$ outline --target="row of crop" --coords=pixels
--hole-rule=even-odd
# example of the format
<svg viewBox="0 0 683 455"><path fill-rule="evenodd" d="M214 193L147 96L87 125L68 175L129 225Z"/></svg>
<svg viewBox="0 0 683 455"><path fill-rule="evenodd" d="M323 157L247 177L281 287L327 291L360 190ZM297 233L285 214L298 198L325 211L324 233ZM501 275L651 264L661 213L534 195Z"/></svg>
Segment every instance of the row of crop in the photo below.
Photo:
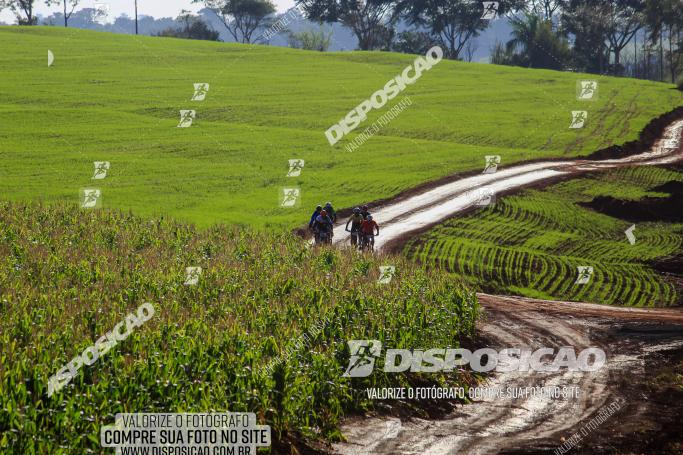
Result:
<svg viewBox="0 0 683 455"><path fill-rule="evenodd" d="M527 288L539 293L561 299L594 301L602 303L635 306L652 306L658 304L670 304L676 301L677 296L674 286L664 280L649 268L634 264L621 263L615 264L564 256L560 257L518 248L511 248L462 239L442 239L425 240L414 244L410 251L412 257L427 265L445 269L457 274L475 278L477 283L485 290L497 291L511 287ZM578 267L593 266L593 273L588 283L578 284Z"/></svg>
<svg viewBox="0 0 683 455"><path fill-rule="evenodd" d="M565 299L583 299L605 303L636 305L672 304L680 298L672 284L651 269L646 263L677 253L683 243L683 227L678 224L659 222L642 222L635 225L633 245L625 233L633 223L607 216L580 205L602 195L636 199L654 194L651 189L669 181L683 181L683 174L672 169L647 167L619 169L606 173L556 184L542 190L529 190L518 196L508 196L497 201L495 205L467 216L453 219L427 233L407 246L407 255L457 273L465 279L493 291L524 289L526 293ZM589 285L574 285L580 265L593 267L594 272Z"/></svg>
<svg viewBox="0 0 683 455"><path fill-rule="evenodd" d="M368 257L344 251L309 248L307 243L287 233L260 233L221 226L199 233L193 227L160 219L145 220L114 212L84 213L73 207L0 203L0 426L3 430L0 452L41 453L99 451L99 429L120 412L168 412L255 411L260 422L272 425L276 442L292 435L338 438L338 421L345 414L373 406L359 391L366 387L407 385L409 376L377 373L367 378L342 378L349 359L348 339L377 339L394 348L454 347L473 335L478 310L475 297L456 280L440 272L427 272L403 259ZM145 302L150 302L156 311L153 317L90 366L84 366L67 386L48 398L48 378ZM378 284L379 267L389 260L397 272L391 284ZM185 267L203 267L196 285L186 285ZM303 334L311 334L305 347L296 347ZM450 375L450 384L462 384L462 377ZM447 381L445 376L435 376L437 382Z"/></svg>

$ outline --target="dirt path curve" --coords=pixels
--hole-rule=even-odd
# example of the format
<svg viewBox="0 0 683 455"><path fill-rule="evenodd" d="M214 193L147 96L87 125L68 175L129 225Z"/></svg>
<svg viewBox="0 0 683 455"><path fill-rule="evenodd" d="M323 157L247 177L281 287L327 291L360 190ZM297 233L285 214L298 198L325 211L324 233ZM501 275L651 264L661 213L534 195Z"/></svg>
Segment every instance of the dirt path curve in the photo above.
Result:
<svg viewBox="0 0 683 455"><path fill-rule="evenodd" d="M578 397L555 398L533 395L483 397L471 405L460 406L448 416L440 420L381 418L348 418L341 427L347 442L333 445L336 454L425 454L429 455L550 452L561 444L560 436L569 437L613 400L630 398L619 386L623 377L641 373L650 353L683 347L683 309L648 309L609 307L586 303L548 301L521 297L478 294L485 311L479 330L491 348L528 347L532 348L572 346L578 351L589 346L601 347L607 354L607 363L601 370L593 372L525 372L495 373L484 386L490 389L515 390L538 386L576 387L580 391ZM383 228L376 244L379 249L397 239L409 237L440 221L471 208L478 202L472 191L489 187L494 193L510 192L557 176L629 165L647 165L671 163L683 158L683 152L679 144L683 130L683 119L669 125L650 151L625 158L596 161L572 160L521 165L500 170L496 173L467 177L373 209ZM342 246L348 238L343 225L335 229L336 244ZM618 426L638 415L613 416L612 425Z"/></svg>
<svg viewBox="0 0 683 455"><path fill-rule="evenodd" d="M683 159L683 149L680 145L681 134L683 130L683 120L678 120L667 127L660 140L656 142L650 151L620 159L551 161L519 165L501 169L492 174L481 174L465 178L430 189L399 201L373 208L372 213L381 224L380 236L376 238L376 249L381 250L384 246L402 238L409 237L456 214L472 208L481 202L482 190L489 190L495 194L512 192L533 184L562 176L597 170L601 170L630 165L647 165L671 163ZM334 244L339 245L349 244L349 235L345 231L345 219L334 230Z"/></svg>

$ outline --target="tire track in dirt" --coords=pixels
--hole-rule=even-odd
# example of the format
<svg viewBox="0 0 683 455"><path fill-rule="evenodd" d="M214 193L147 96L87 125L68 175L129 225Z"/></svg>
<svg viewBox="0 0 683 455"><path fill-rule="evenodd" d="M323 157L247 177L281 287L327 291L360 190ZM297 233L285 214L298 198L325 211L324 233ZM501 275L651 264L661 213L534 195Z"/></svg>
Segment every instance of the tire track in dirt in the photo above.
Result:
<svg viewBox="0 0 683 455"><path fill-rule="evenodd" d="M579 387L579 397L553 398L532 396L484 398L458 408L443 419L431 420L416 418L405 421L379 417L347 419L341 427L347 442L333 445L334 454L419 454L438 455L500 453L527 453L551 450L561 444L559 437L571 435L603 407L617 398L626 398L618 387L619 379L635 370L649 353L683 345L683 310L610 307L587 303L551 301L512 296L477 295L486 315L478 327L490 347L497 349L516 347L573 347L577 352L588 346L601 347L607 354L606 367L594 372L523 372L495 373L489 377L486 386L490 388L522 388L540 386ZM474 189L491 188L498 194L505 194L556 178L625 166L667 164L683 159L680 142L683 131L683 119L671 123L648 151L621 158L601 160L570 160L524 164L501 170L494 174L475 175L424 190L395 202L387 202L371 210L383 227L375 245L380 249L388 250L445 219L472 209L478 201L470 195ZM615 339L611 331L619 324L640 324L637 335L651 341L639 344L626 337ZM347 242L343 223L335 229L335 244L342 247ZM634 415L613 416L611 425L620 425ZM668 336L659 336L661 324L672 327ZM648 339L648 330L655 334Z"/></svg>
<svg viewBox="0 0 683 455"><path fill-rule="evenodd" d="M677 120L667 127L662 136L649 151L621 158L601 160L588 160L584 159L560 161L551 161L517 165L502 169L493 174L480 174L464 178L420 192L396 202L389 202L372 209L373 215L382 225L381 234L376 239L376 249L391 249L406 238L411 237L432 227L455 215L476 208L481 199L481 192L489 190L496 195L513 193L532 185L541 183L557 178L578 175L585 172L611 169L625 166L667 164L683 159L683 148L680 143L681 135L683 131L683 120ZM334 230L334 244L340 246L349 243L349 238L345 230L345 219Z"/></svg>

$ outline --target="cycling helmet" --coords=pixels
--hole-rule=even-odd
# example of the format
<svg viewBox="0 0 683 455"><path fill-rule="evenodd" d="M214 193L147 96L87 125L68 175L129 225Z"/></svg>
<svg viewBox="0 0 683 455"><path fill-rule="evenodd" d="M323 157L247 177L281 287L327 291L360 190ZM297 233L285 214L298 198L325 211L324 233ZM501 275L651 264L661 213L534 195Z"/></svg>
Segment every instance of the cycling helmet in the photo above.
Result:
<svg viewBox="0 0 683 455"><path fill-rule="evenodd" d="M353 209L353 213L355 214L359 214L361 210L359 207L357 207Z"/></svg>
<svg viewBox="0 0 683 455"><path fill-rule="evenodd" d="M327 215L327 211L326 210L322 210L320 214L321 216L325 216Z"/></svg>
<svg viewBox="0 0 683 455"><path fill-rule="evenodd" d="M368 206L367 205L363 205L362 208L363 211L367 211L368 210Z"/></svg>
<svg viewBox="0 0 683 455"><path fill-rule="evenodd" d="M367 215L366 219L369 221L373 220L373 217L371 215Z"/></svg>
<svg viewBox="0 0 683 455"><path fill-rule="evenodd" d="M332 205L332 203L331 202L327 202L325 206L326 207L331 207Z"/></svg>
<svg viewBox="0 0 683 455"><path fill-rule="evenodd" d="M321 205L317 205L316 207L316 211L318 211L322 210L322 206Z"/></svg>

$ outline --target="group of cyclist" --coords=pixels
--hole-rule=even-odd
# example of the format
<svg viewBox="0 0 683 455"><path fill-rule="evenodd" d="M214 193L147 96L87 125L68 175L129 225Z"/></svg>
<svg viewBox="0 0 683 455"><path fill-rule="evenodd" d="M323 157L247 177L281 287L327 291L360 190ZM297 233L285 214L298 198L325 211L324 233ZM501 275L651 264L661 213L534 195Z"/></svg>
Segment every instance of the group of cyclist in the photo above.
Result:
<svg viewBox="0 0 683 455"><path fill-rule="evenodd" d="M345 230L350 233L352 246L361 250L374 249L374 237L379 234L379 227L368 210L368 205L354 208L351 217L347 220ZM313 231L316 244L328 244L332 242L334 224L337 220L337 214L330 201L324 206L317 206L310 218L308 226Z"/></svg>

